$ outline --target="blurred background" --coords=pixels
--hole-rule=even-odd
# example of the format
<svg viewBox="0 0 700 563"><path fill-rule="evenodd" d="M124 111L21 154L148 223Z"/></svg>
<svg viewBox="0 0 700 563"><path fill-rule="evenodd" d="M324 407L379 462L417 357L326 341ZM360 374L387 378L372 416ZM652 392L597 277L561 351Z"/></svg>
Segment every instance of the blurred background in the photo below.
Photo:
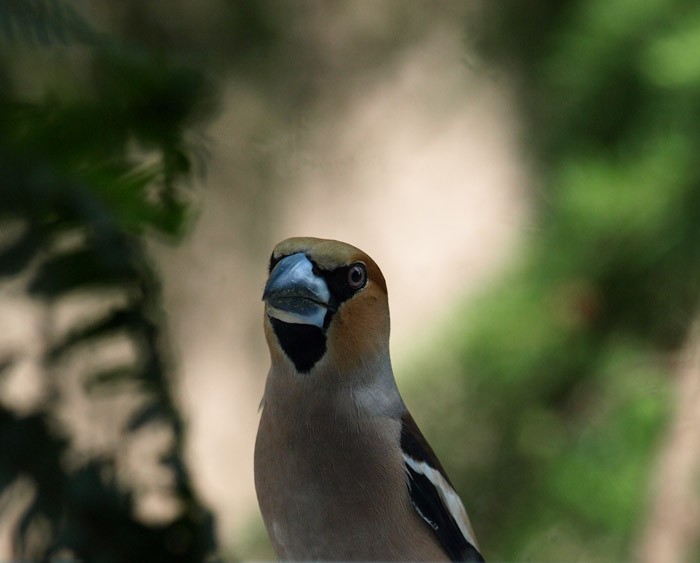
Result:
<svg viewBox="0 0 700 563"><path fill-rule="evenodd" d="M694 163L700 150L700 7L688 2L583 1L533 2L250 0L155 1L3 0L0 4L0 506L0 559L78 558L97 562L273 559L255 500L252 461L259 403L269 362L262 332L260 299L272 246L291 235L344 239L368 252L381 266L389 285L394 367L405 399L463 497L487 560L586 561L700 561L700 169Z"/></svg>

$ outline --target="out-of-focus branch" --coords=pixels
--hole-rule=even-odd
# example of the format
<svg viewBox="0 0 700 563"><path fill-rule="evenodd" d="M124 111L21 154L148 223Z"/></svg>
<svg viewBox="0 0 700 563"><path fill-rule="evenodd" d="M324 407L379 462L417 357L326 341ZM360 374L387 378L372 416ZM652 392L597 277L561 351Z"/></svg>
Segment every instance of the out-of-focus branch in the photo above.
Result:
<svg viewBox="0 0 700 563"><path fill-rule="evenodd" d="M637 557L641 563L674 562L690 561L697 548L700 537L700 491L697 486L700 481L700 315L698 315L691 330L679 364L675 415L669 427L668 434L659 454L658 463L652 483L650 509L638 546Z"/></svg>

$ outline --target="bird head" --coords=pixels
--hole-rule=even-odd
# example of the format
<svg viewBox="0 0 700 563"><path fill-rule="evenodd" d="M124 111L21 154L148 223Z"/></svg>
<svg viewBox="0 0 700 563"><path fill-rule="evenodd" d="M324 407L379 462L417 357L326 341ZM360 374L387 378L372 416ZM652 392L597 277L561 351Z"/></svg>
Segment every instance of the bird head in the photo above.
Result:
<svg viewBox="0 0 700 563"><path fill-rule="evenodd" d="M269 274L263 296L265 304L265 332L274 366L286 363L302 374L312 373L332 365L335 371L355 371L385 353L388 357L389 335L389 315L386 283L378 266L367 254L348 244L338 241L304 237L287 239L276 246L270 259Z"/></svg>

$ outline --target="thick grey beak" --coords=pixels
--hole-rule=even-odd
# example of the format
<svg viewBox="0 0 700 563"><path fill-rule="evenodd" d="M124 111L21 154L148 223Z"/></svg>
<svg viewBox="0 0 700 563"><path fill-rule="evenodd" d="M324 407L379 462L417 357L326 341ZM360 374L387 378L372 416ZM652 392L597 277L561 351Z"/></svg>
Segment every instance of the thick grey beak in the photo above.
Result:
<svg viewBox="0 0 700 563"><path fill-rule="evenodd" d="M263 295L263 299L267 305L266 309L268 315L286 323L312 325L322 328L330 298L330 294L327 284L323 278L313 273L313 263L302 253L297 253L284 258L277 263L270 274Z"/></svg>

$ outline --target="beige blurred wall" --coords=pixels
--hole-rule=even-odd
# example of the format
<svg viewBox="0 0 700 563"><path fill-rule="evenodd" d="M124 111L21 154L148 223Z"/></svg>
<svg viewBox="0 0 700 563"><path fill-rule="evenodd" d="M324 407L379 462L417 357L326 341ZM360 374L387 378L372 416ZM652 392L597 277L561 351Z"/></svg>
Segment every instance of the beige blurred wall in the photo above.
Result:
<svg viewBox="0 0 700 563"><path fill-rule="evenodd" d="M231 79L223 91L221 113L208 132L211 159L195 227L183 246L157 248L158 261L165 278L165 301L176 351L181 361L181 396L189 424L188 454L198 488L216 514L222 544L232 549L258 515L253 484L253 449L258 417L257 409L269 363L261 326L261 295L272 245L288 236L307 235L340 239L365 249L380 264L388 281L392 314L392 349L396 364L460 303L489 281L516 253L528 217L526 173L517 156L517 126L511 101L499 79L469 62L464 40L466 3L446 2L441 10L415 10L410 17L424 30L390 57L357 57L367 36L381 34L382 18L396 18L397 3L385 3L390 9L373 13L373 3L354 3L355 9L323 7L315 17L293 22L300 34L317 47L324 64L306 70L315 95L298 113L283 111L275 96L266 96L249 83Z"/></svg>

